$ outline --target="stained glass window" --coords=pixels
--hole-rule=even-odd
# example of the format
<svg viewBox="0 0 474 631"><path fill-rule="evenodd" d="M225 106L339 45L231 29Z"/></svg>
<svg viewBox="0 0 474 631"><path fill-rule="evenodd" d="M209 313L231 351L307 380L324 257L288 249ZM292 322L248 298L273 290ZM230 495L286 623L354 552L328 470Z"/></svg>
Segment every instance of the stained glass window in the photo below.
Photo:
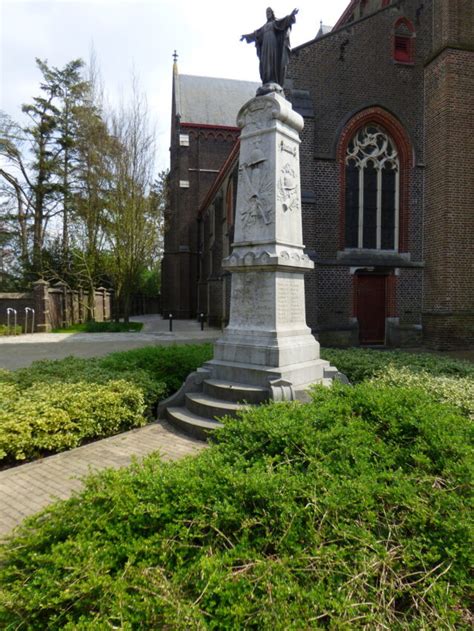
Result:
<svg viewBox="0 0 474 631"><path fill-rule="evenodd" d="M399 157L395 144L387 133L378 125L367 124L359 130L348 144L345 163L346 184L345 197L345 248L388 250L398 251L399 213Z"/></svg>

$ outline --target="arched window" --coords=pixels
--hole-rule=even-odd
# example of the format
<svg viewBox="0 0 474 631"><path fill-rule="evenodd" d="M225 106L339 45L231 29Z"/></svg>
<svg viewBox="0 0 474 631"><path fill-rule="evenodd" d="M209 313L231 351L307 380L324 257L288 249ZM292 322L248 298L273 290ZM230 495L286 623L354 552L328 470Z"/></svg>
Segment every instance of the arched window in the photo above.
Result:
<svg viewBox="0 0 474 631"><path fill-rule="evenodd" d="M337 147L337 160L340 167L340 249L351 248L363 248L376 249L379 242L381 249L394 250L403 253L409 252L409 193L414 157L411 141L400 121L388 111L377 106L373 106L360 111L347 121L341 133ZM392 232L391 221L393 221L393 244L389 236ZM354 226L354 217L357 217L357 232ZM391 195L394 184L396 194ZM395 215L391 210L395 205ZM345 225L352 222L351 228Z"/></svg>
<svg viewBox="0 0 474 631"><path fill-rule="evenodd" d="M393 140L381 126L370 123L360 128L348 143L345 158L345 247L350 248L386 250L398 251L399 242L400 163L397 149Z"/></svg>
<svg viewBox="0 0 474 631"><path fill-rule="evenodd" d="M412 23L407 18L402 17L394 24L393 49L393 58L397 63L414 64L415 38L415 29Z"/></svg>

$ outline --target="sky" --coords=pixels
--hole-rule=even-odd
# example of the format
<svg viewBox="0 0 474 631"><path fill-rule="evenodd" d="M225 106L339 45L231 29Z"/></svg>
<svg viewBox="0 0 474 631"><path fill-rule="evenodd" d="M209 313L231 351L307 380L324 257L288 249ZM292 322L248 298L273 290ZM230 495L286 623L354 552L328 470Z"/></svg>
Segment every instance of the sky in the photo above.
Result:
<svg viewBox="0 0 474 631"><path fill-rule="evenodd" d="M35 64L35 58L46 59L51 66L62 67L72 59L81 58L87 61L93 48L99 65L107 101L113 106L127 96L132 72L138 77L141 90L145 93L157 137L157 171L169 166L169 146L173 53L177 50L179 73L259 81L258 64L254 45L239 41L242 33L252 32L264 23L268 0L239 0L233 3L203 0L0 0L0 108L17 121L22 122L21 105L30 101L39 91L40 74ZM322 20L324 24L334 25L350 0L302 0L295 4L279 0L271 4L277 17L286 16L295 6L300 10L291 35L292 47L314 39Z"/></svg>

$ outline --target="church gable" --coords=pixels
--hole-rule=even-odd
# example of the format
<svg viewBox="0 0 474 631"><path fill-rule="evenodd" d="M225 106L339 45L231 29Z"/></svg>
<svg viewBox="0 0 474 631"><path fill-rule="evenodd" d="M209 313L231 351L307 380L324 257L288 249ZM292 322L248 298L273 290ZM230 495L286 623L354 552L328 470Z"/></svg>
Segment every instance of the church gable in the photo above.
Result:
<svg viewBox="0 0 474 631"><path fill-rule="evenodd" d="M357 20L375 12L391 4L393 0L352 0L338 21L334 28L335 29Z"/></svg>

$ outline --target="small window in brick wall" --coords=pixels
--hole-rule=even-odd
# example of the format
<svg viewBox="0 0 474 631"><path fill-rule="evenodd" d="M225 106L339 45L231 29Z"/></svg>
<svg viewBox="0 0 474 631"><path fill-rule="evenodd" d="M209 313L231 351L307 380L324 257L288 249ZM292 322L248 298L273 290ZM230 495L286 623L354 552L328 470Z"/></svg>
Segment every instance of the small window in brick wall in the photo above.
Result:
<svg viewBox="0 0 474 631"><path fill-rule="evenodd" d="M397 251L399 243L400 164L397 149L392 139L379 125L367 124L356 132L348 145L345 160L345 248L386 250Z"/></svg>
<svg viewBox="0 0 474 631"><path fill-rule="evenodd" d="M403 17L401 18L395 23L393 39L393 57L395 62L406 64L414 64L415 36L415 30L412 24L408 19Z"/></svg>

